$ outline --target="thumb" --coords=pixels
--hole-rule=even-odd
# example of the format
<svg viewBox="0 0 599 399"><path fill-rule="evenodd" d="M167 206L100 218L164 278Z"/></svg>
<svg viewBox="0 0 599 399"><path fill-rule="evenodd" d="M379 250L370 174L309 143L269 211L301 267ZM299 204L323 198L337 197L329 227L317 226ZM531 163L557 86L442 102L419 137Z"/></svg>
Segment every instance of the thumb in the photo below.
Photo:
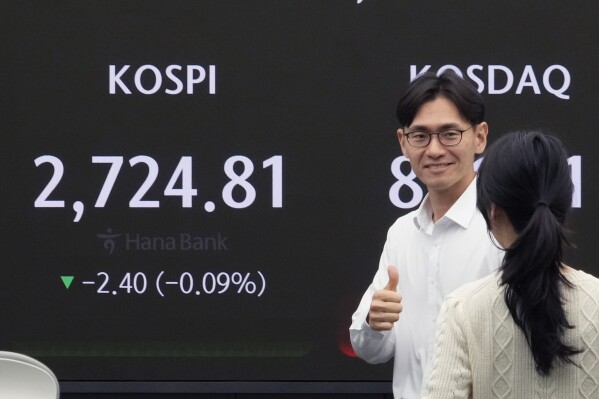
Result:
<svg viewBox="0 0 599 399"><path fill-rule="evenodd" d="M391 265L389 265L387 271L388 269L389 280L387 284L384 288L386 290L397 291L397 287L399 280L399 274L396 267Z"/></svg>

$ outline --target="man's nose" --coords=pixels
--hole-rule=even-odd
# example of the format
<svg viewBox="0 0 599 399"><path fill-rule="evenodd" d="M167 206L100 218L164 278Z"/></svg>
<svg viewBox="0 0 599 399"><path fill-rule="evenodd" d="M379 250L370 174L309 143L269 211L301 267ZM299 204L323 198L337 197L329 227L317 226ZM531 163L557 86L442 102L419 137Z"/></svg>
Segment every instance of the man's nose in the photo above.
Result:
<svg viewBox="0 0 599 399"><path fill-rule="evenodd" d="M439 137L437 134L433 134L435 135L431 135L431 140L427 147L426 146L426 151L427 155L433 157L437 157L441 155L443 155L446 150L445 146L440 142Z"/></svg>

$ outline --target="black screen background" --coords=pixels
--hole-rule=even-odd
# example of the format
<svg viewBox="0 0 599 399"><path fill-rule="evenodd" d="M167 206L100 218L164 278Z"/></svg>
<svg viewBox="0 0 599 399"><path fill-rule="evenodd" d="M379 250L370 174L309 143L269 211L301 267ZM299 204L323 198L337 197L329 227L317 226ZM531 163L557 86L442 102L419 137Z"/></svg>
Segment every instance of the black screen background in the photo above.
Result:
<svg viewBox="0 0 599 399"><path fill-rule="evenodd" d="M455 65L465 72L469 65L481 64L483 81L490 65L507 65L515 75L514 88L502 95L485 95L491 142L506 131L535 126L556 132L572 155L582 156L582 208L572 210L571 225L576 249L567 254L572 265L597 275L597 249L592 240L597 191L592 177L597 168L594 108L597 89L596 4L588 2L501 3L501 7L472 1L455 4L438 1L254 1L222 0L214 1L54 1L2 1L2 111L1 115L3 186L1 198L2 250L0 349L27 353L45 362L63 381L385 381L391 379L391 365L373 366L346 355L350 317L376 270L387 227L408 210L394 207L387 191L396 180L390 172L391 161L400 154L396 139L395 103L410 78L410 65ZM186 296L171 289L164 299L155 292L151 278L163 270L171 275L262 271L268 282L263 296L236 294ZM99 236L108 232L154 236L227 236L227 251L126 251L122 235L113 254L108 255ZM224 204L220 193L229 179L222 170L226 159L239 154L251 159L256 170L248 180L256 190L256 202L244 209L233 209ZM216 65L216 94L209 94L206 82L195 86L195 94L165 95L167 65ZM181 156L193 156L193 182L198 191L191 208L182 208L179 197L164 197L163 192ZM160 209L129 208L128 202L147 176L143 166L129 167L128 159L144 154L155 159L161 170L146 199L160 200ZM65 173L50 199L65 200L66 208L34 208L33 203L51 177L50 165L34 166L34 158L52 154L63 161ZM122 156L125 161L105 208L93 208L109 165L93 165L91 156ZM556 63L570 71L569 101L547 92L542 84L542 72ZM157 94L145 95L135 89L133 74L143 64L161 69L164 82ZM260 164L274 155L283 156L283 208L271 207L271 171ZM127 294L116 288L126 272L147 274L150 280L145 294ZM133 94L109 94L108 65L132 65L123 79ZM542 89L539 95L527 87L520 96L514 91L525 66L531 64ZM111 274L110 287L118 295L100 294L80 281L98 279L97 272ZM86 204L80 223L74 223L73 201ZM76 276L68 291L59 276ZM213 200L217 210L208 214L202 204Z"/></svg>

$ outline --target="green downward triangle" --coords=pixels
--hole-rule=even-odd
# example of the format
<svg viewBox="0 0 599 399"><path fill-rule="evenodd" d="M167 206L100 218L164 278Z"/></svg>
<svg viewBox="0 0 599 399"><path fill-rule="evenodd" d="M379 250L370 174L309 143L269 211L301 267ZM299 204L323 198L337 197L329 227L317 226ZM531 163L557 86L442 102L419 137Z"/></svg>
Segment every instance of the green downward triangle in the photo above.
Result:
<svg viewBox="0 0 599 399"><path fill-rule="evenodd" d="M71 284L74 279L74 276L61 276L61 278L66 288L69 289L69 288Z"/></svg>

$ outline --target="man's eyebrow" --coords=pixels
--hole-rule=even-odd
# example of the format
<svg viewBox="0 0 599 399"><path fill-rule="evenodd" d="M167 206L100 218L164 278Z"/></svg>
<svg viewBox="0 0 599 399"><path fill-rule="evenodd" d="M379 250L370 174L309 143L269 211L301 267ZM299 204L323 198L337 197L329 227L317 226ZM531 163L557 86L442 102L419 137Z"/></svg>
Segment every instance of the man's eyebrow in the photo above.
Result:
<svg viewBox="0 0 599 399"><path fill-rule="evenodd" d="M430 129L426 126L422 125L413 125L408 128L409 132L418 131L426 132L441 131L449 129L456 129L461 127L458 123L447 123L440 126L439 129L435 130Z"/></svg>

